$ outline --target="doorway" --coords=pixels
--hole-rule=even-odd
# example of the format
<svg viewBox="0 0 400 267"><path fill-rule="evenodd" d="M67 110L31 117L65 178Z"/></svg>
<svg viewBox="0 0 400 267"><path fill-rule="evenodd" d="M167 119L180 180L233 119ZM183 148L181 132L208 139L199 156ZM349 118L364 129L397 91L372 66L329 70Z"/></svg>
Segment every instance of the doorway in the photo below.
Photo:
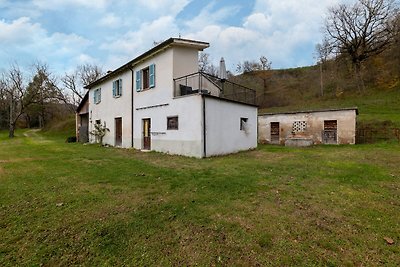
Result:
<svg viewBox="0 0 400 267"><path fill-rule="evenodd" d="M270 131L271 137L271 143L275 144L279 144L280 138L279 136L280 132L280 127L279 122L271 122L270 125L271 133Z"/></svg>
<svg viewBox="0 0 400 267"><path fill-rule="evenodd" d="M326 144L337 144L337 120L324 120L324 121L323 142Z"/></svg>
<svg viewBox="0 0 400 267"><path fill-rule="evenodd" d="M151 119L147 118L149 119L143 119L143 149L146 150L151 150Z"/></svg>
<svg viewBox="0 0 400 267"><path fill-rule="evenodd" d="M122 118L115 118L115 146L122 146Z"/></svg>

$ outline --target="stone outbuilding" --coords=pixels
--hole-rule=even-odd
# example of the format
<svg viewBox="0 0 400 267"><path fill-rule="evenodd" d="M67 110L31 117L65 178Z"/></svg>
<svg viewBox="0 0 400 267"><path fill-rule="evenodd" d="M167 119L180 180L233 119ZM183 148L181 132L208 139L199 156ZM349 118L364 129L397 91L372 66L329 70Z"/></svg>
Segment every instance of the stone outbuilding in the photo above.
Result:
<svg viewBox="0 0 400 267"><path fill-rule="evenodd" d="M303 111L276 113L266 113L258 115L258 139L259 143L263 143L278 144L292 146L306 146L316 144L355 144L356 136L356 117L358 114L358 109L354 107L352 108L347 108Z"/></svg>

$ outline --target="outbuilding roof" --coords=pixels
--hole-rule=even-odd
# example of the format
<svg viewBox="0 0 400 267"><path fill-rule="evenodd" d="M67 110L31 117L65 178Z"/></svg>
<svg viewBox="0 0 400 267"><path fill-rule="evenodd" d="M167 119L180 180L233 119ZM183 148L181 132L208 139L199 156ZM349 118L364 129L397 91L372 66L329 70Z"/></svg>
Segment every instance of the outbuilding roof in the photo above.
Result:
<svg viewBox="0 0 400 267"><path fill-rule="evenodd" d="M135 65L143 61L149 57L161 52L168 48L172 46L176 46L189 47L197 49L201 51L206 48L209 47L209 43L193 40L178 38L170 38L165 41L159 44L125 64L113 71L108 73L104 76L97 80L84 87L84 88L89 89L97 85L115 75L133 67Z"/></svg>
<svg viewBox="0 0 400 267"><path fill-rule="evenodd" d="M308 113L325 112L340 111L355 110L355 111L358 116L358 108L356 107L350 107L346 108L339 108L329 109L311 110L292 111L285 112L267 113L258 114L258 116L268 115L272 115L289 114Z"/></svg>

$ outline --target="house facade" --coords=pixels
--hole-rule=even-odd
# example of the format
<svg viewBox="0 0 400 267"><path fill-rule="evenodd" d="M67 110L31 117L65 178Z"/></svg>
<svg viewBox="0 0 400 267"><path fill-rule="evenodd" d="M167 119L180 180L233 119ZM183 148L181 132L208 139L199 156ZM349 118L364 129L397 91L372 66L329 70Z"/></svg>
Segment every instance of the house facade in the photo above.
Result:
<svg viewBox="0 0 400 267"><path fill-rule="evenodd" d="M88 98L88 126L89 132L93 130L95 124L99 123L109 129L103 139L103 144L127 148L131 147L143 150L151 150L173 154L197 157L205 157L226 154L257 147L257 108L255 104L255 91L203 73L198 73L198 52L208 47L208 43L177 38L170 38L112 72L99 79L86 87L89 91ZM95 136L89 135L89 142L95 142Z"/></svg>
<svg viewBox="0 0 400 267"><path fill-rule="evenodd" d="M356 130L356 117L358 113L358 108L343 108L341 109L336 109L292 112L280 113L267 113L258 115L258 133L259 131L258 141L262 143L279 144L293 146L305 146L315 144L355 144Z"/></svg>

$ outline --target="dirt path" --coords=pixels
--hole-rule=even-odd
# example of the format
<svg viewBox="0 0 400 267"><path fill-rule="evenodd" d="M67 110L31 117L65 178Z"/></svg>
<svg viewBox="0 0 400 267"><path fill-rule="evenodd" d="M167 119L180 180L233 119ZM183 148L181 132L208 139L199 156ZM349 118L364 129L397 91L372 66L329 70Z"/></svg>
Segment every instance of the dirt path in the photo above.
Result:
<svg viewBox="0 0 400 267"><path fill-rule="evenodd" d="M31 129L27 131L22 134L26 137L37 137L37 132L41 130L42 129Z"/></svg>

